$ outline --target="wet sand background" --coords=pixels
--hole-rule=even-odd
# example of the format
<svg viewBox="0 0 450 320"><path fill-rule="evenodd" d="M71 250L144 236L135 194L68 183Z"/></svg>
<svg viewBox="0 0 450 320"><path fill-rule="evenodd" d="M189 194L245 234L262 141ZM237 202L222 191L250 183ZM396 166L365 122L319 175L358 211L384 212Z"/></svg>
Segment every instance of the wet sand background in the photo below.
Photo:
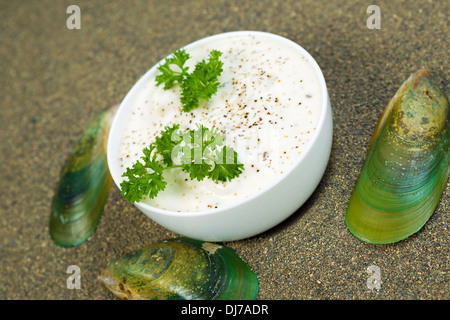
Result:
<svg viewBox="0 0 450 320"><path fill-rule="evenodd" d="M448 17L450 6L449 1L376 1L381 10L381 30L369 30L366 25L368 1L148 1L16 1L2 0L0 4L0 192L0 299L115 299L95 278L100 268L113 258L150 242L178 236L149 219L124 200L115 186L111 189L102 219L95 234L81 246L67 249L56 246L48 236L49 213L54 188L63 162L86 125L104 108L123 99L128 90L150 67L171 52L191 42L216 33L239 30L257 30L275 33L295 41L311 53L321 67L327 82L333 113L334 128L332 153L326 173L314 194L300 209L284 222L269 231L249 239L225 243L236 250L258 275L260 283L259 299L450 299L449 183L433 216L419 232L399 243L388 245L371 245L360 241L349 232L344 223L345 209L364 160L366 151L379 114L404 80L419 68L430 68L437 83L449 94L448 79L449 34ZM81 267L81 290L71 290L66 287L67 269L71 264ZM73 3L81 8L81 30L68 30L66 9ZM369 275L366 271L373 264L381 270L381 290L370 290L366 284Z"/></svg>

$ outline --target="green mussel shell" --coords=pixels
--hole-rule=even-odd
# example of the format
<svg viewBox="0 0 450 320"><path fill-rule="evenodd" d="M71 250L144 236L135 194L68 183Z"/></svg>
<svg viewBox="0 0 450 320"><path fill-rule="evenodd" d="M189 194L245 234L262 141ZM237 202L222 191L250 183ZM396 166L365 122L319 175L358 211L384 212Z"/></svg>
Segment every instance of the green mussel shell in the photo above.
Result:
<svg viewBox="0 0 450 320"><path fill-rule="evenodd" d="M377 124L364 164L348 205L346 216L346 223L350 231L361 240L371 243L393 243L404 239L421 229L433 213L439 202L450 175L450 151L449 104L446 96L432 79L429 70L419 70L408 79L400 88L384 110Z"/></svg>
<svg viewBox="0 0 450 320"><path fill-rule="evenodd" d="M248 300L255 299L258 291L258 280L256 275L250 268L232 249L217 244L184 238L177 238L169 240L157 242L113 260L101 271L98 278L115 295L121 299L182 300Z"/></svg>
<svg viewBox="0 0 450 320"><path fill-rule="evenodd" d="M57 184L52 204L49 229L50 235L56 244L65 247L77 246L87 240L94 232L100 220L112 180L108 168L106 156L106 146L111 122L118 106L114 106L100 113L90 124L82 134L73 150L69 155L61 171L59 180Z"/></svg>

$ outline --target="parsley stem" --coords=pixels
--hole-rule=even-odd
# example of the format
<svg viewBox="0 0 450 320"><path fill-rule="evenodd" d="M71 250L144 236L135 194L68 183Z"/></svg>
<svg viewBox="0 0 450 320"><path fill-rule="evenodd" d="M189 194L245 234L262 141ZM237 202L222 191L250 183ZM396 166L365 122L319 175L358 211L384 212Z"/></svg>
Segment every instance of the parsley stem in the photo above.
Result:
<svg viewBox="0 0 450 320"><path fill-rule="evenodd" d="M168 166L163 169L181 168L182 168L182 165L170 165L172 166Z"/></svg>

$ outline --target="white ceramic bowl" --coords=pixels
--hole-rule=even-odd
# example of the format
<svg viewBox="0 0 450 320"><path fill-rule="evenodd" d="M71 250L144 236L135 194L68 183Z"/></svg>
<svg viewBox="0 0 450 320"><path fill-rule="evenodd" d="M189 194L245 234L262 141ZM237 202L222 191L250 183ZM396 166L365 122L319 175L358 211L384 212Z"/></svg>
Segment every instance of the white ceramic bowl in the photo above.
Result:
<svg viewBox="0 0 450 320"><path fill-rule="evenodd" d="M320 68L311 55L296 43L277 35L252 31L238 31L215 35L192 43L184 48L196 46L219 37L227 37L236 33L260 34L277 39L296 49L302 55L308 59L319 79L322 96L320 110L320 117L314 133L308 145L291 168L267 187L247 198L217 209L198 212L176 212L163 210L144 203L135 203L136 207L153 220L173 232L195 239L210 241L231 241L250 237L270 229L294 213L311 195L319 183L325 171L330 156L332 141L332 120L331 107L325 81ZM132 104L130 102L147 80L156 72L157 64L148 71L132 88L122 102L113 121L110 131L107 148L107 157L112 178L120 189L122 171L119 162L119 148L125 129Z"/></svg>

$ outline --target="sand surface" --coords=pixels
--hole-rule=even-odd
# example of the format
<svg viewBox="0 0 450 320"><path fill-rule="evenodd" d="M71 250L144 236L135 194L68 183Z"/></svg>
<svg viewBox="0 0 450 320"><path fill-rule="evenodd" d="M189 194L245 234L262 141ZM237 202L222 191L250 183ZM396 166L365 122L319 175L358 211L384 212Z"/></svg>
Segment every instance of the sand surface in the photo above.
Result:
<svg viewBox="0 0 450 320"><path fill-rule="evenodd" d="M236 250L258 275L260 282L259 299L450 299L450 190L449 183L433 216L420 231L406 240L390 245L372 245L362 242L350 233L344 223L346 206L363 163L371 136L380 113L401 84L410 74L423 67L431 69L434 78L448 94L448 58L449 52L448 1L376 1L381 10L381 29L369 30L366 25L368 1L362 1L148 1L75 1L81 10L81 30L69 30L66 26L68 1L18 1L2 0L0 4L0 162L0 299L116 299L95 279L100 268L113 258L150 242L178 236L149 219L124 200L115 185L111 188L103 216L95 234L81 246L68 249L57 247L48 236L48 225L51 201L62 164L86 125L104 108L123 99L128 90L151 66L176 49L198 39L217 33L238 30L256 30L276 33L297 42L313 55L323 71L328 86L334 121L333 147L328 167L320 184L309 200L287 220L269 231L246 240L224 243ZM81 290L71 290L66 287L67 267L76 264L81 268ZM366 284L369 275L366 270L371 264L379 267L382 282L380 290L370 290Z"/></svg>

